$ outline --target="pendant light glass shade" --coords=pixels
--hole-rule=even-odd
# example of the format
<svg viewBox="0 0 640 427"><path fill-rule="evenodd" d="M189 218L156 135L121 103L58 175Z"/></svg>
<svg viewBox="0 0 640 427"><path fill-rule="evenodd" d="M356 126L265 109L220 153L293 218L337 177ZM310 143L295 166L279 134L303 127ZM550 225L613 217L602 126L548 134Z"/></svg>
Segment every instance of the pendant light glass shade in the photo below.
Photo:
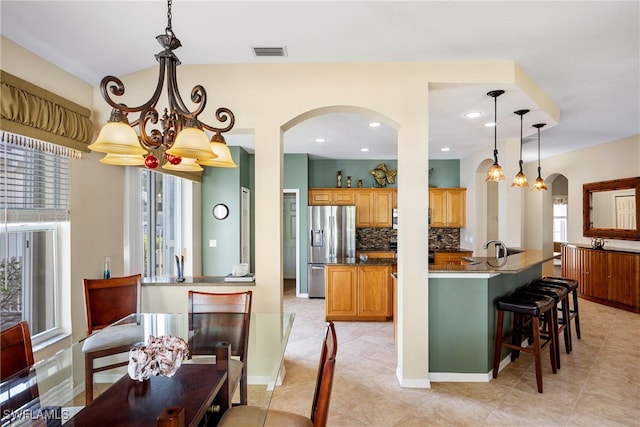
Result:
<svg viewBox="0 0 640 427"><path fill-rule="evenodd" d="M526 176L523 171L522 149L523 143L523 116L530 111L528 110L520 110L513 112L520 116L520 120L521 124L520 129L520 150L519 171L512 182L511 187L517 187L524 188L529 186Z"/></svg>
<svg viewBox="0 0 640 427"><path fill-rule="evenodd" d="M533 127L537 128L538 136L538 165L537 172L538 170L538 175L532 187L532 190L536 190L540 191L544 190L548 190L547 186L545 182L541 177L540 156L540 129L547 124L541 123L539 124L534 124Z"/></svg>
<svg viewBox="0 0 640 427"><path fill-rule="evenodd" d="M125 116L118 111L112 111L110 120L104 125L100 131L96 141L88 146L89 150L110 154L133 155L142 155L147 153L147 150L143 149L134 130L129 124Z"/></svg>
<svg viewBox="0 0 640 427"><path fill-rule="evenodd" d="M168 162L161 167L168 170L190 172L198 172L204 169L197 163L196 159L189 158L183 157L180 163L176 165Z"/></svg>
<svg viewBox="0 0 640 427"><path fill-rule="evenodd" d="M505 179L502 168L498 162L497 137L497 97L503 94L505 92L502 90L495 90L487 93L487 95L494 98L494 149L493 153L494 157L494 162L488 171L485 181L488 182L497 182Z"/></svg>
<svg viewBox="0 0 640 427"><path fill-rule="evenodd" d="M216 156L212 159L200 161L199 159L198 163L205 166L224 167L232 168L238 166L233 160L232 156L223 136L215 133L211 140L210 146L212 151Z"/></svg>
<svg viewBox="0 0 640 427"><path fill-rule="evenodd" d="M189 120L186 125L178 134L172 147L165 152L169 155L176 156L183 158L201 159L203 160L215 158L214 154L210 147L208 138L204 131L198 126L197 122L193 120Z"/></svg>
<svg viewBox="0 0 640 427"><path fill-rule="evenodd" d="M108 153L99 161L104 164L124 166L141 166L145 164L145 158L141 155L130 155L114 154Z"/></svg>

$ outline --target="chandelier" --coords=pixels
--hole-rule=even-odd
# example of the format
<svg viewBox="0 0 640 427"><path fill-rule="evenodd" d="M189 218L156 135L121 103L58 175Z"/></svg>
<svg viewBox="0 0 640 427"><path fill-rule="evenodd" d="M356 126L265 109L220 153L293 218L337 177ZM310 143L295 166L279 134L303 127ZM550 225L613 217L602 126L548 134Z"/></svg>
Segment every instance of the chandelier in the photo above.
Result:
<svg viewBox="0 0 640 427"><path fill-rule="evenodd" d="M107 154L99 162L114 165L144 165L148 168L155 169L161 165L164 169L183 171L202 171L201 165L220 167L236 167L222 134L232 129L235 121L234 113L227 108L221 107L216 110L216 120L223 124L229 122L225 127L215 127L202 122L198 117L206 107L207 95L203 86L197 85L192 88L190 100L197 105L192 112L187 108L178 89L176 68L181 63L173 51L181 46L181 41L173 34L171 8L173 0L168 0L167 25L165 33L155 37L164 50L154 56L159 63L159 72L157 85L150 99L140 106L130 107L111 98L111 94L117 97L122 96L125 91L123 83L119 78L110 75L103 78L100 84L102 97L112 108L109 120L101 130L95 142L89 145L89 149ZM165 75L168 105L160 116L157 106L165 81ZM214 132L210 140L204 129ZM128 114L136 115L130 123Z"/></svg>
<svg viewBox="0 0 640 427"><path fill-rule="evenodd" d="M487 93L487 95L494 98L494 151L493 149L494 162L488 171L485 181L488 182L497 182L505 179L502 168L498 162L497 137L497 97L504 94L504 90L495 90Z"/></svg>

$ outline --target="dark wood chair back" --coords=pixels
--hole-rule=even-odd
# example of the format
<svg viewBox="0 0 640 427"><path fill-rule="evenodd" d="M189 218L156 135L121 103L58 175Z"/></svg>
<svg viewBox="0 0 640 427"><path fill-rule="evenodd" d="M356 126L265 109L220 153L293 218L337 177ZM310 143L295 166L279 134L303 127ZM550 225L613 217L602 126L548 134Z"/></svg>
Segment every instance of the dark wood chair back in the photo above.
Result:
<svg viewBox="0 0 640 427"><path fill-rule="evenodd" d="M20 371L33 365L34 361L29 327L27 321L22 321L17 324L6 329L1 332L0 345L0 358L1 362L0 371L0 376L2 381Z"/></svg>
<svg viewBox="0 0 640 427"><path fill-rule="evenodd" d="M87 334L90 335L93 331L101 329L118 320L130 314L140 312L141 308L141 274L105 279L84 279L85 304L87 321Z"/></svg>
<svg viewBox="0 0 640 427"><path fill-rule="evenodd" d="M27 369L34 365L34 360L29 327L27 321L23 321L0 332L0 376L3 383L0 393L0 408L2 415L2 424L9 423L13 412L21 409L25 410L39 406L37 380L34 370Z"/></svg>
<svg viewBox="0 0 640 427"><path fill-rule="evenodd" d="M87 334L91 335L94 331L101 329L129 315L141 312L141 274L105 279L84 279L84 288L87 325ZM93 374L99 372L127 365L129 361L116 362L97 367L94 366L94 360L100 358L130 351L131 344L127 343L97 350L87 350L83 347L85 354L85 401L87 405L93 401ZM85 341L85 345L93 338L91 337Z"/></svg>
<svg viewBox="0 0 640 427"><path fill-rule="evenodd" d="M335 361L338 347L336 334L333 322L327 322L325 334L319 365L316 384L310 418L314 427L325 427L327 423L335 366Z"/></svg>
<svg viewBox="0 0 640 427"><path fill-rule="evenodd" d="M252 291L233 293L213 293L193 291L188 291L189 330L195 332L190 339L189 345L190 355L214 355L217 342L230 342L231 350L230 354L240 360L243 364L242 372L240 380L240 401L244 406L247 402L247 363Z"/></svg>

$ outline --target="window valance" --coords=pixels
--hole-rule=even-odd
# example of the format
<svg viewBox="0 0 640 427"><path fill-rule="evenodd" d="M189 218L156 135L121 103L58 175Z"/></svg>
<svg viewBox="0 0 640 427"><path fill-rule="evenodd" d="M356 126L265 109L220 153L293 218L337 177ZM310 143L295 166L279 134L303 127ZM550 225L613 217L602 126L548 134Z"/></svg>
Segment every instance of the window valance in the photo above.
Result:
<svg viewBox="0 0 640 427"><path fill-rule="evenodd" d="M91 111L88 109L19 78L8 73L0 70L0 110L1 116L0 129L40 140L48 141L62 146L82 151L89 152L87 146L92 141L93 125L90 119Z"/></svg>

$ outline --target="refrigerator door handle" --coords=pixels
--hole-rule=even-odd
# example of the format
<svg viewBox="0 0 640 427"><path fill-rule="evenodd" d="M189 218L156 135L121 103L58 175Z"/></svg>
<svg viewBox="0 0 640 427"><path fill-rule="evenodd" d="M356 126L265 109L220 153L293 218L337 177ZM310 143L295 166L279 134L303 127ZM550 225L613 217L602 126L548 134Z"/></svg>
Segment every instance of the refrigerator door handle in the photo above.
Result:
<svg viewBox="0 0 640 427"><path fill-rule="evenodd" d="M335 217L330 215L329 220L330 225L329 230L330 230L329 243L329 254L331 258L335 258L336 256L336 245L334 233L335 233Z"/></svg>

